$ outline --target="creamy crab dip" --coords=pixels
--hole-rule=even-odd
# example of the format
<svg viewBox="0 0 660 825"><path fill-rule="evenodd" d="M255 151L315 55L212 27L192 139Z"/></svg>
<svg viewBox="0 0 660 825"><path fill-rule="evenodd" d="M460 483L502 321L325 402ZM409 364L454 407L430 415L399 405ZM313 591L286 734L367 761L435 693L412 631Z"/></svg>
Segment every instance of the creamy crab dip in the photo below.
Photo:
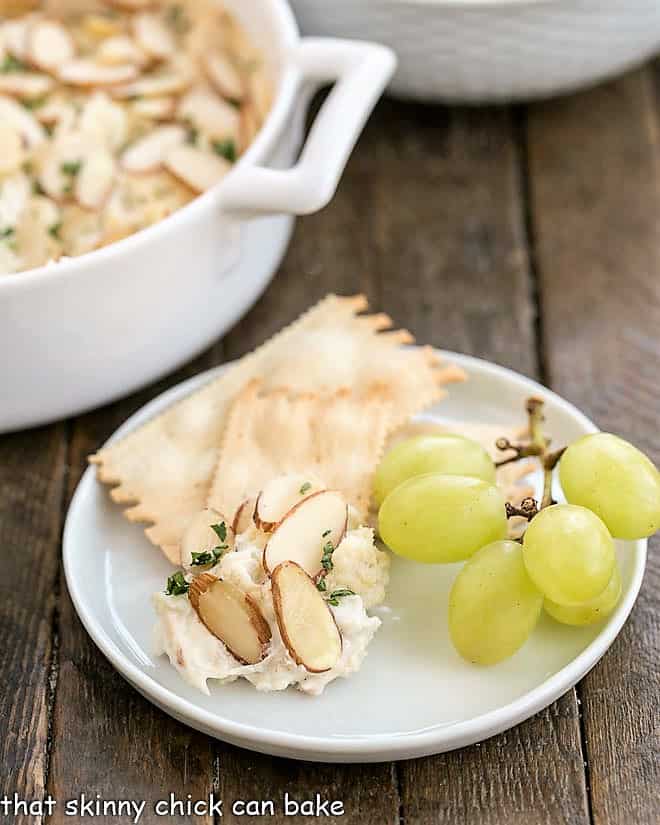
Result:
<svg viewBox="0 0 660 825"><path fill-rule="evenodd" d="M356 525L350 519L343 537L326 562L322 579L317 577L314 590L319 600L323 597L341 638L341 653L331 667L320 672L312 672L292 654L292 641L283 639L281 616L278 622L273 583L277 570L271 576L264 566L264 547L273 534L259 529L252 522L242 533L227 539L227 527L220 533L233 547L228 546L216 562L201 569L189 555L183 559L184 567L172 596L162 592L154 594L153 603L157 616L155 631L155 653L167 655L171 663L187 682L208 695L208 679L226 683L243 677L261 691L285 690L289 685L311 695L319 695L328 683L339 677L346 677L360 668L369 644L380 624L380 619L368 615L367 610L383 601L389 577L389 556L375 546L373 529ZM240 661L217 636L210 631L191 602L195 578L208 574L250 598L267 624L270 637L261 660L250 664ZM312 579L298 568L300 574L311 583ZM208 558L195 552L196 560Z"/></svg>

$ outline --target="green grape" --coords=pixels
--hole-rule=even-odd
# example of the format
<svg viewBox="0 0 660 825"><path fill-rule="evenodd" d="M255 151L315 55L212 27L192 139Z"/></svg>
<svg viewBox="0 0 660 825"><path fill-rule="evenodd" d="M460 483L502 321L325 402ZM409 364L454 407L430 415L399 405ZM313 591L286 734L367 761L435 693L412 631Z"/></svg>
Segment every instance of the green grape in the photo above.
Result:
<svg viewBox="0 0 660 825"><path fill-rule="evenodd" d="M612 575L615 563L614 543L605 525L596 515L586 508L570 504L560 504L545 508L533 518L526 530L523 541L523 555L526 568L531 578L544 596L561 605L577 605L595 598L601 594L606 587Z"/></svg>
<svg viewBox="0 0 660 825"><path fill-rule="evenodd" d="M561 486L568 501L589 508L601 518L613 536L624 539L636 539L650 536L660 528L660 473L650 460L634 446L617 436L606 433L598 433L582 437L568 447L561 460L559 470Z"/></svg>
<svg viewBox="0 0 660 825"><path fill-rule="evenodd" d="M523 645L537 624L543 603L543 597L526 572L521 544L506 540L492 543L476 552L466 563L456 578L449 596L449 630L452 641L460 655L467 660L480 665L491 665L510 657Z"/></svg>
<svg viewBox="0 0 660 825"><path fill-rule="evenodd" d="M396 487L386 498L379 510L379 532L384 541L396 554L425 563L447 563L465 560L484 545L507 536L507 524L503 495L498 488L479 479L455 475L432 473L411 478Z"/></svg>
<svg viewBox="0 0 660 825"><path fill-rule="evenodd" d="M564 624L576 626L590 625L603 619L609 615L617 605L621 595L622 587L620 572L616 564L611 579L603 592L594 599L578 606L562 606L548 599L544 601L544 610L557 621Z"/></svg>
<svg viewBox="0 0 660 825"><path fill-rule="evenodd" d="M374 494L376 502L379 506L391 491L401 483L411 477L429 473L442 473L475 477L490 483L495 483L495 467L492 459L484 448L476 442L462 436L453 434L420 435L401 442L388 451L377 468L374 479Z"/></svg>

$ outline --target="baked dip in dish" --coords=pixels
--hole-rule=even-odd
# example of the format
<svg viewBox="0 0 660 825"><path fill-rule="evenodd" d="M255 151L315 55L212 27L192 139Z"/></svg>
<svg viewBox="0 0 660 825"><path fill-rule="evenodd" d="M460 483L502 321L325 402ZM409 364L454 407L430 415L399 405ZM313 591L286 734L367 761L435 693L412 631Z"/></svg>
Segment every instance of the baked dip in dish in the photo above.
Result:
<svg viewBox="0 0 660 825"><path fill-rule="evenodd" d="M222 334L254 303L274 274L288 243L295 215L317 211L331 200L355 141L393 71L396 59L390 50L371 43L301 37L286 0L231 0L172 4L168 2L108 4L49 0L46 5L12 3L16 16L2 18L3 133L10 148L0 152L9 168L0 178L9 181L9 192L0 192L3 265L0 280L0 349L14 355L0 362L0 380L5 390L0 412L0 431L22 428L67 416L120 397L184 363ZM325 85L333 86L303 141L306 111L312 90ZM43 41L48 45L47 67L43 59Z"/></svg>
<svg viewBox="0 0 660 825"><path fill-rule="evenodd" d="M272 91L262 58L233 16L215 0L148 1L110 0L106 3L51 2L32 4L30 12L7 20L0 26L0 274L17 272L97 249L156 223L220 181L253 139L270 107Z"/></svg>

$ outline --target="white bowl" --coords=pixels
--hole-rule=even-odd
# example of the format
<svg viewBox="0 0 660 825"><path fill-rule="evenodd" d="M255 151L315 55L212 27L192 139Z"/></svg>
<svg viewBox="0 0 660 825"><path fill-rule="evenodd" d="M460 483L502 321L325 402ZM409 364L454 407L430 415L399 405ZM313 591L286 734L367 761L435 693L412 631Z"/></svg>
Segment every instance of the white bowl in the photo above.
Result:
<svg viewBox="0 0 660 825"><path fill-rule="evenodd" d="M273 107L254 143L219 185L158 224L98 251L51 266L0 278L0 432L43 423L102 404L136 389L188 360L222 333L248 309L268 283L284 251L293 224L290 215L314 212L330 201L353 146L369 114L394 70L395 58L388 48L371 44L327 39L301 39L290 9L284 0L226 0L226 6L236 15L262 53L277 87ZM290 169L300 145L304 111L312 87L331 82L336 84L317 116L298 161Z"/></svg>
<svg viewBox="0 0 660 825"><path fill-rule="evenodd" d="M182 680L165 657L153 656L151 593L162 588L173 567L145 538L140 525L128 522L89 468L83 476L73 497L64 528L63 557L67 586L77 612L91 637L115 668L150 701L184 723L233 744L274 755L326 762L368 762L417 757L462 747L506 730L549 705L584 676L612 644L632 609L643 578L647 541L616 542L623 583L622 599L612 614L600 624L582 628L563 627L545 615L525 645L512 658L486 669L461 660L450 641L445 617L448 593L460 565L422 565L393 556L390 585L386 602L374 611L383 621L359 672L330 684L321 697L308 697L293 690L273 693L257 691L244 680L223 686L211 684L211 696L206 696ZM506 427L523 418L524 400L532 394L545 398L548 431L557 445L566 444L597 428L571 404L525 377L476 358L446 352L447 359L465 368L471 380L453 387L449 396L427 414L453 426L476 420ZM111 438L118 439L218 375L225 367L195 377L159 396L130 418ZM542 482L540 473L536 477L538 495Z"/></svg>
<svg viewBox="0 0 660 825"><path fill-rule="evenodd" d="M622 71L660 49L660 3L656 0L334 0L291 0L303 33L373 38L394 48L400 63L390 91L402 97L429 100L476 102L530 99L573 90Z"/></svg>

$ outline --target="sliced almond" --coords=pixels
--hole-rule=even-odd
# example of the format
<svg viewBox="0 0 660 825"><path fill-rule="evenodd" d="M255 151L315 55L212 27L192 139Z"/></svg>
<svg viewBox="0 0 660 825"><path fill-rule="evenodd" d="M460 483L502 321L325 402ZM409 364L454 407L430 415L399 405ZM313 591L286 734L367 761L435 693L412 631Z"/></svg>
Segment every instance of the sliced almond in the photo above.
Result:
<svg viewBox="0 0 660 825"><path fill-rule="evenodd" d="M16 239L18 248L22 250L24 266L29 268L41 265L47 261L58 258L61 253L61 244L53 230L54 227L58 227L61 221L61 214L60 210L54 201L44 196L38 195L33 195L22 213L16 228Z"/></svg>
<svg viewBox="0 0 660 825"><path fill-rule="evenodd" d="M36 100L43 97L50 92L53 87L53 79L47 75L29 72L12 72L4 74L0 74L0 94L4 94L24 100Z"/></svg>
<svg viewBox="0 0 660 825"><path fill-rule="evenodd" d="M272 101L272 86L269 78L266 72L262 71L252 71L249 76L248 83L248 94L255 107L258 118L262 121L265 119L270 109Z"/></svg>
<svg viewBox="0 0 660 825"><path fill-rule="evenodd" d="M80 115L79 126L80 130L93 138L103 146L114 151L118 150L125 142L128 132L128 122L127 115L123 107L114 101L103 91L98 91L86 100Z"/></svg>
<svg viewBox="0 0 660 825"><path fill-rule="evenodd" d="M101 64L89 59L78 59L67 62L59 67L57 73L59 79L64 83L71 85L85 88L99 86L118 86L132 81L139 76L139 70L135 65L129 64L109 66Z"/></svg>
<svg viewBox="0 0 660 825"><path fill-rule="evenodd" d="M46 134L43 128L35 118L31 112L11 98L0 96L0 122L10 126L21 134L22 138L30 149L45 141Z"/></svg>
<svg viewBox="0 0 660 825"><path fill-rule="evenodd" d="M225 98L231 100L239 101L243 99L245 92L241 76L226 56L218 52L213 52L203 57L203 63L206 74L210 82L217 92Z"/></svg>
<svg viewBox="0 0 660 825"><path fill-rule="evenodd" d="M32 21L31 17L21 17L4 22L0 29L0 33L5 50L16 59L24 62L27 58L27 36L29 27Z"/></svg>
<svg viewBox="0 0 660 825"><path fill-rule="evenodd" d="M149 13L141 13L134 16L131 22L132 33L138 46L147 54L155 60L164 60L169 58L176 52L176 43L169 29L160 17Z"/></svg>
<svg viewBox="0 0 660 825"><path fill-rule="evenodd" d="M48 126L53 126L62 119L68 117L73 106L61 99L53 99L51 98L43 105L34 110L35 117L41 123Z"/></svg>
<svg viewBox="0 0 660 825"><path fill-rule="evenodd" d="M342 650L342 639L333 615L314 582L300 566L292 561L284 561L272 573L272 590L275 613L282 640L294 661L312 673L326 672L336 666L340 658Z"/></svg>
<svg viewBox="0 0 660 825"><path fill-rule="evenodd" d="M27 205L31 195L31 182L27 175L22 172L17 172L4 178L0 183L0 228L5 229L15 227Z"/></svg>
<svg viewBox="0 0 660 825"><path fill-rule="evenodd" d="M325 490L306 497L292 508L275 527L264 549L263 566L268 572L272 572L278 565L287 560L295 561L311 576L315 576L321 571L324 548L329 542L334 549L341 542L346 530L348 519L348 508L342 493Z"/></svg>
<svg viewBox="0 0 660 825"><path fill-rule="evenodd" d="M74 42L66 28L61 23L51 20L41 20L31 25L27 33L27 57L33 65L45 71L52 71L75 58L76 51Z"/></svg>
<svg viewBox="0 0 660 825"><path fill-rule="evenodd" d="M169 172L195 192L200 193L206 191L216 184L231 170L232 166L228 161L221 157L188 145L180 145L170 150L165 156L164 165Z"/></svg>
<svg viewBox="0 0 660 825"><path fill-rule="evenodd" d="M164 71L157 74L147 75L132 82L114 87L110 90L113 97L120 99L160 97L167 95L176 95L186 90L190 83L189 79L182 74L175 71Z"/></svg>
<svg viewBox="0 0 660 825"><path fill-rule="evenodd" d="M259 130L260 126L260 122L255 105L250 101L246 101L242 106L240 112L239 144L241 151L244 151L250 146Z"/></svg>
<svg viewBox="0 0 660 825"><path fill-rule="evenodd" d="M75 201L62 206L62 223L59 233L64 247L69 255L73 256L80 255L98 248L104 243L103 212L82 209Z"/></svg>
<svg viewBox="0 0 660 825"><path fill-rule="evenodd" d="M266 656L271 636L270 628L256 602L252 598L230 582L219 579L208 573L204 573L194 579L190 586L189 593L190 603L202 622L213 635L224 643L229 652L242 664L256 664Z"/></svg>
<svg viewBox="0 0 660 825"><path fill-rule="evenodd" d="M166 156L172 149L185 142L187 133L185 128L179 125L170 125L160 127L138 140L126 149L120 158L123 168L130 172L139 173L154 171L162 166Z"/></svg>
<svg viewBox="0 0 660 825"><path fill-rule="evenodd" d="M232 527L234 534L240 534L246 532L253 523L253 516L256 502L256 498L248 498L241 502L234 515L232 522Z"/></svg>
<svg viewBox="0 0 660 825"><path fill-rule="evenodd" d="M116 163L113 155L106 148L98 147L86 157L76 178L74 191L76 200L81 207L92 210L97 210L102 206L110 193L116 176Z"/></svg>
<svg viewBox="0 0 660 825"><path fill-rule="evenodd" d="M217 511L209 508L201 511L192 518L182 536L180 549L182 566L188 571L204 571L205 565L193 565L194 554L208 553L213 557L214 548L220 548L224 552L230 552L235 546L235 537L233 529L223 515ZM215 562L210 562L208 567Z"/></svg>
<svg viewBox="0 0 660 825"><path fill-rule="evenodd" d="M76 180L82 169L85 160L94 147L79 132L67 132L51 142L46 148L39 162L38 179L39 183L46 194L59 203L73 196Z"/></svg>
<svg viewBox="0 0 660 825"><path fill-rule="evenodd" d="M176 107L176 100L172 97L156 97L154 98L138 99L132 103L132 111L138 116L156 120L170 120L174 118Z"/></svg>
<svg viewBox="0 0 660 825"><path fill-rule="evenodd" d="M20 133L8 123L0 122L0 175L7 175L19 169L24 159L24 155L23 142Z"/></svg>
<svg viewBox="0 0 660 825"><path fill-rule="evenodd" d="M229 138L237 140L240 130L240 118L236 109L212 91L204 87L196 87L182 97L177 110L177 117L182 120L189 120L210 138L217 139Z"/></svg>
<svg viewBox="0 0 660 825"><path fill-rule="evenodd" d="M99 63L110 65L133 64L141 68L147 65L149 61L148 57L142 49L137 45L133 39L125 35L117 35L104 39L100 44L96 53L96 58Z"/></svg>
<svg viewBox="0 0 660 825"><path fill-rule="evenodd" d="M100 40L114 36L119 35L122 30L121 20L117 17L112 17L107 14L90 13L85 15L81 24L82 31L91 38L95 40Z"/></svg>
<svg viewBox="0 0 660 825"><path fill-rule="evenodd" d="M257 527L265 532L271 532L276 526L293 507L308 496L323 489L321 485L311 480L308 475L294 474L289 474L276 477L263 487L257 498L254 513L254 520Z"/></svg>

